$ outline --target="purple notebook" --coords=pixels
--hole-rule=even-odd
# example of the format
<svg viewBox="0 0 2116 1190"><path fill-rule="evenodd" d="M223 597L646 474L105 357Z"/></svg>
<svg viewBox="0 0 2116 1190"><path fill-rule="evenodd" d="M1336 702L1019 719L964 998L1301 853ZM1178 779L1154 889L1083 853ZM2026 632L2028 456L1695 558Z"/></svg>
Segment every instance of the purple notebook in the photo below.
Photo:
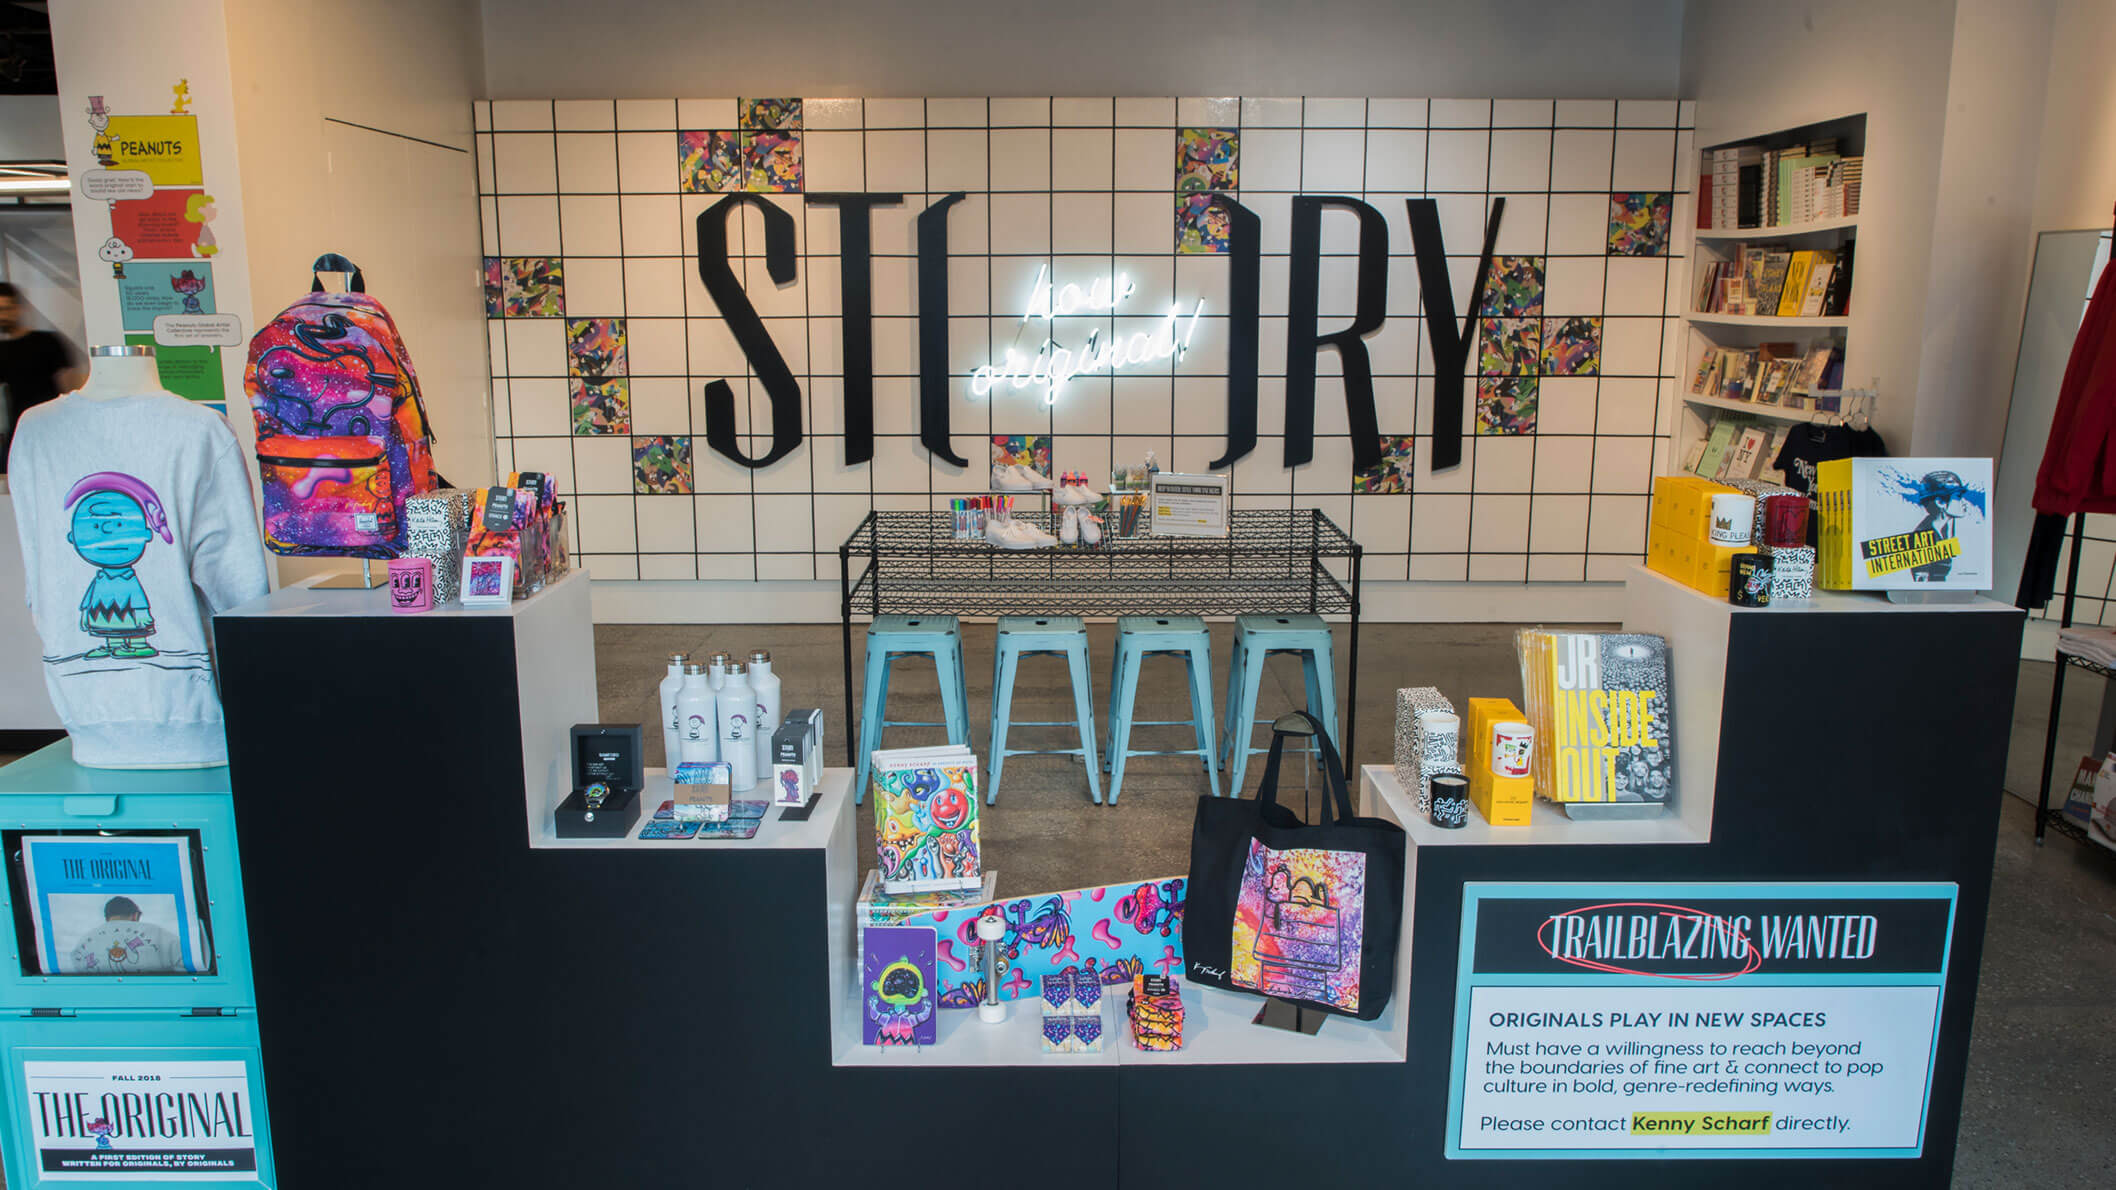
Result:
<svg viewBox="0 0 2116 1190"><path fill-rule="evenodd" d="M937 1038L936 932L930 927L870 926L864 929L864 960L859 991L863 1006L863 1045L933 1045Z"/></svg>

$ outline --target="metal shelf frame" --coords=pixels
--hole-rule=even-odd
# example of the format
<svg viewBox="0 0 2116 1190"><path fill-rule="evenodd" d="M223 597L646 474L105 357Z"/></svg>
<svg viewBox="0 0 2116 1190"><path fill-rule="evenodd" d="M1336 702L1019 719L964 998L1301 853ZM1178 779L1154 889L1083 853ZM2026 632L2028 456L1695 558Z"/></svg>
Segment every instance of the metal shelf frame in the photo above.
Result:
<svg viewBox="0 0 2116 1190"><path fill-rule="evenodd" d="M1230 533L1224 538L1153 536L1106 538L1099 546L1005 551L983 541L955 540L953 516L944 512L872 511L839 548L847 762L857 764L852 631L855 617L897 614L945 614L978 619L1018 614L1076 615L1089 618L1155 614L1212 616L1300 613L1349 617L1344 756L1353 757L1359 642L1362 547L1318 509L1237 509L1230 512ZM1022 519L1050 529L1051 513L1015 513Z"/></svg>

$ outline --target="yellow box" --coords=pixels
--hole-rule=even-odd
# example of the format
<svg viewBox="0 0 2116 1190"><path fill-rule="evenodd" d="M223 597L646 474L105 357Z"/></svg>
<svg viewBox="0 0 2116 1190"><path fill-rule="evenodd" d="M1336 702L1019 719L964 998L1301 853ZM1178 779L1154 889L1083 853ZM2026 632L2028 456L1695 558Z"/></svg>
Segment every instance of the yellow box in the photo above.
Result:
<svg viewBox="0 0 2116 1190"><path fill-rule="evenodd" d="M1532 777L1501 777L1492 771L1492 728L1500 722L1528 722L1527 716L1508 698L1472 698L1467 701L1467 731L1461 763L1468 777L1470 798L1477 809L1491 824L1501 826L1528 825L1534 789Z"/></svg>
<svg viewBox="0 0 2116 1190"><path fill-rule="evenodd" d="M1484 780L1481 785L1474 778L1471 783L1470 798L1477 811L1493 826L1526 826L1530 824L1533 795L1533 780L1529 777L1499 777L1491 773L1487 765L1484 770Z"/></svg>
<svg viewBox="0 0 2116 1190"><path fill-rule="evenodd" d="M1654 482L1650 520L1654 527L1665 527L1701 541L1709 540L1711 497L1720 494L1740 494L1737 489L1694 475L1659 476Z"/></svg>

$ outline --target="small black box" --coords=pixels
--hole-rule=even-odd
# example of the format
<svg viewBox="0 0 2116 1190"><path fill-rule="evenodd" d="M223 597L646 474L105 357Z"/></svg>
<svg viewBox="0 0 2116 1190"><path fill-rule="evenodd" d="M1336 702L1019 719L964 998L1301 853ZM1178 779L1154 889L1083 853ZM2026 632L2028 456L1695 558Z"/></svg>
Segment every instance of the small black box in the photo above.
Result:
<svg viewBox="0 0 2116 1190"><path fill-rule="evenodd" d="M556 834L561 838L627 838L639 819L641 808L639 790L618 790L614 788L598 810L587 809L585 792L579 789L573 790L555 811Z"/></svg>
<svg viewBox="0 0 2116 1190"><path fill-rule="evenodd" d="M639 794L644 784L643 731L642 725L586 724L570 728L573 789L555 813L555 831L560 838L627 838L640 813ZM588 809L585 790L592 783L606 784L610 791L599 809Z"/></svg>

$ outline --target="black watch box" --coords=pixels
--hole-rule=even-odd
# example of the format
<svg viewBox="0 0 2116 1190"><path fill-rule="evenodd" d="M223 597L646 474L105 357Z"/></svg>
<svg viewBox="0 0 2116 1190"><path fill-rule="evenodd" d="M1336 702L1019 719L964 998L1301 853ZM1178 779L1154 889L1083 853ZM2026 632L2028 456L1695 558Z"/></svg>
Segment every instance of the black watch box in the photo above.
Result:
<svg viewBox="0 0 2116 1190"><path fill-rule="evenodd" d="M587 724L571 728L572 775L574 787L555 812L555 833L562 838L628 838L640 815L640 794L644 783L643 732L641 725ZM597 782L610 788L600 807L588 807L586 789Z"/></svg>

